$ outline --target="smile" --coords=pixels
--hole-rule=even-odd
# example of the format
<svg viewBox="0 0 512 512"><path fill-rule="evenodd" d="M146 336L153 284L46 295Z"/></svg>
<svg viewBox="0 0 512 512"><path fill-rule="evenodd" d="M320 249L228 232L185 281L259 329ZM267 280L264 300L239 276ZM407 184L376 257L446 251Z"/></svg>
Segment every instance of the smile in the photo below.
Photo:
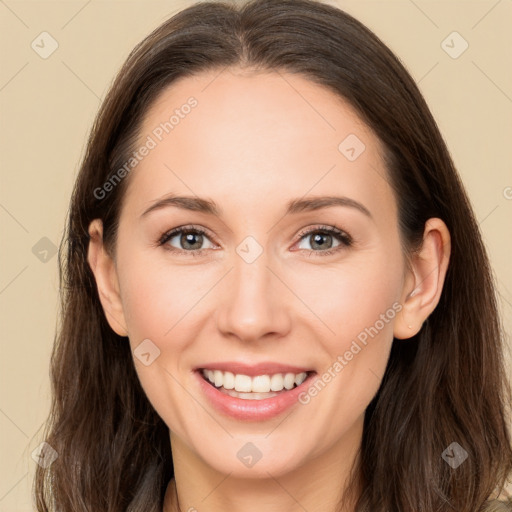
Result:
<svg viewBox="0 0 512 512"><path fill-rule="evenodd" d="M285 389L290 390L299 385L307 378L307 372L295 373L278 373L271 375L257 375L253 377L242 374L235 374L227 371L202 369L202 372L204 377L217 388L222 392L243 399L259 399L268 398L277 394Z"/></svg>
<svg viewBox="0 0 512 512"><path fill-rule="evenodd" d="M214 369L199 368L194 372L198 377L201 391L215 409L225 415L241 420L263 421L278 415L297 403L299 394L308 388L316 372L310 371L265 374L249 376L242 373L236 373Z"/></svg>

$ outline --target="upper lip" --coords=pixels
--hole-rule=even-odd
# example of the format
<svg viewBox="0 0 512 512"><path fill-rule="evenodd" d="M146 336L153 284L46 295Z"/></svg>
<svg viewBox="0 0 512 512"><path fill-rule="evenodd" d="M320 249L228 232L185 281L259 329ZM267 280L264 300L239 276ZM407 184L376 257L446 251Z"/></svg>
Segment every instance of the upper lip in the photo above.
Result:
<svg viewBox="0 0 512 512"><path fill-rule="evenodd" d="M206 363L197 367L196 370L200 370L204 369L211 370L218 370L235 374L247 375L248 376L267 375L292 373L297 374L304 372L313 372L312 368L307 368L303 367L273 362L264 362L251 365L241 362L217 362L215 363Z"/></svg>

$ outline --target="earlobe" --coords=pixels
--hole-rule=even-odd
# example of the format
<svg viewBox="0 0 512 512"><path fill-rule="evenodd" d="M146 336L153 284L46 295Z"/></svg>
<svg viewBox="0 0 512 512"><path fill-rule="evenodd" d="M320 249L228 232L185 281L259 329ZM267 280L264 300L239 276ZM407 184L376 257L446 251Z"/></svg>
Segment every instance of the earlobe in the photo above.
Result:
<svg viewBox="0 0 512 512"><path fill-rule="evenodd" d="M127 336L127 329L120 294L117 274L114 262L112 258L108 253L103 242L103 227L101 219L96 219L91 222L88 232L90 236L87 259L90 267L94 275L101 304L110 327L120 336Z"/></svg>
<svg viewBox="0 0 512 512"><path fill-rule="evenodd" d="M450 233L445 223L440 218L431 218L426 222L421 249L412 256L411 268L407 275L403 289L402 309L395 323L394 330L394 337L400 339L410 338L419 332L423 324L439 303L449 263L451 243Z"/></svg>

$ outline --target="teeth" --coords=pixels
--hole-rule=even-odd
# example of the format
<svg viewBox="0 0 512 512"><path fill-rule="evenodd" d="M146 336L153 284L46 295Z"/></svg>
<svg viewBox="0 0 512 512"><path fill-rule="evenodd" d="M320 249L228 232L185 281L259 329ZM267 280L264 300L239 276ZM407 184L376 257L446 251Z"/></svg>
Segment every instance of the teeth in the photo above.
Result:
<svg viewBox="0 0 512 512"><path fill-rule="evenodd" d="M284 389L289 390L293 389L295 385L300 385L307 378L307 373L303 372L298 374L291 373L268 375L260 375L253 377L241 374L235 374L218 370L203 370L202 372L205 378L209 380L216 387L221 387L227 390L233 390L240 393L261 393L278 392Z"/></svg>
<svg viewBox="0 0 512 512"><path fill-rule="evenodd" d="M252 390L252 380L249 376L236 374L235 376L234 385L234 389L239 392L251 392Z"/></svg>
<svg viewBox="0 0 512 512"><path fill-rule="evenodd" d="M230 390L235 388L235 376L233 373L229 372L224 372L224 374L222 378L222 385L225 389ZM222 372L218 372L221 373L222 376Z"/></svg>
<svg viewBox="0 0 512 512"><path fill-rule="evenodd" d="M215 370L214 373L214 384L216 387L220 387L223 383L223 376L221 371Z"/></svg>

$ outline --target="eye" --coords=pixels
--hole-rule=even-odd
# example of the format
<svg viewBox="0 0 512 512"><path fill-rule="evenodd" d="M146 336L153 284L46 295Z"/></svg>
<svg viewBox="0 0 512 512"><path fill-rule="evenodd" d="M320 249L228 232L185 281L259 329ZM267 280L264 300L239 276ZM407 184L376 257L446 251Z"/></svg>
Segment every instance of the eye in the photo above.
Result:
<svg viewBox="0 0 512 512"><path fill-rule="evenodd" d="M159 240L158 245L163 246L167 250L188 255L197 256L201 254L208 249L214 249L215 245L210 240L207 233L204 229L193 226L181 226L173 229L163 234ZM351 246L353 241L349 234L342 230L333 226L317 226L317 227L300 232L300 241L310 239L310 248L299 247L300 250L305 250L316 256L326 256L337 252ZM202 245L207 241L210 245L206 247ZM333 245L333 240L337 241L337 245Z"/></svg>
<svg viewBox="0 0 512 512"><path fill-rule="evenodd" d="M309 244L311 249L300 247L298 249L309 250L316 256L326 256L337 252L351 246L353 242L351 237L345 232L333 226L321 226L301 232L300 235L301 241L310 239L312 241ZM338 245L333 245L333 239L338 241Z"/></svg>
<svg viewBox="0 0 512 512"><path fill-rule="evenodd" d="M168 250L195 255L201 254L205 250L214 247L207 236L207 233L203 229L190 226L176 228L166 233L159 239L159 245L164 246ZM203 247L205 241L209 241L211 246ZM178 247L174 245L178 243Z"/></svg>

